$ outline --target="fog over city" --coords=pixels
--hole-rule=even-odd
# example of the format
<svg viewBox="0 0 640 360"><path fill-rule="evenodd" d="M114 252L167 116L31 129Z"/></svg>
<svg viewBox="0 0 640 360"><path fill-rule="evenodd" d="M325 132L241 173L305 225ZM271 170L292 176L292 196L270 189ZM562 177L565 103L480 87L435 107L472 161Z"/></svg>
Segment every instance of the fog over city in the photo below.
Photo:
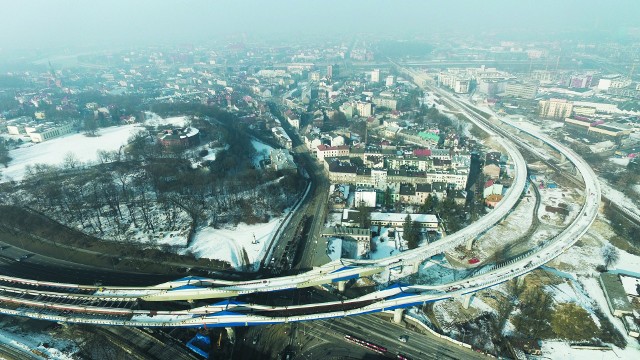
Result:
<svg viewBox="0 0 640 360"><path fill-rule="evenodd" d="M434 359L640 359L640 0L0 0L0 243L0 359L308 360L371 359L421 360Z"/></svg>
<svg viewBox="0 0 640 360"><path fill-rule="evenodd" d="M285 38L295 38L300 35L342 35L352 33L366 33L415 36L446 32L474 34L481 32L505 32L513 36L530 36L555 32L582 30L624 38L627 26L633 26L640 11L640 2L631 0L603 1L590 1L571 0L514 1L500 0L483 2L471 0L447 1L418 1L414 0L384 1L379 0L275 1L250 0L226 1L187 0L183 1L128 0L98 1L63 0L57 1L35 0L18 1L2 0L3 18L0 24L0 49L61 47L103 47L129 45L193 42L211 42L216 36L242 34L252 37L268 38L276 35Z"/></svg>

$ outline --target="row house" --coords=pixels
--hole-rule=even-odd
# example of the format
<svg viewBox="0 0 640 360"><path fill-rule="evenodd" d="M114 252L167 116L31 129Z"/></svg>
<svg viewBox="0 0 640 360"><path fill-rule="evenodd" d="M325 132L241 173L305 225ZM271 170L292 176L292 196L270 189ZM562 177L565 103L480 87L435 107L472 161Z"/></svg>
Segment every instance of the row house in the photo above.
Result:
<svg viewBox="0 0 640 360"><path fill-rule="evenodd" d="M336 146L318 145L316 149L317 149L316 154L317 158L322 162L325 158L334 157L342 157L349 156L350 151L349 150L349 146L345 145L340 146Z"/></svg>

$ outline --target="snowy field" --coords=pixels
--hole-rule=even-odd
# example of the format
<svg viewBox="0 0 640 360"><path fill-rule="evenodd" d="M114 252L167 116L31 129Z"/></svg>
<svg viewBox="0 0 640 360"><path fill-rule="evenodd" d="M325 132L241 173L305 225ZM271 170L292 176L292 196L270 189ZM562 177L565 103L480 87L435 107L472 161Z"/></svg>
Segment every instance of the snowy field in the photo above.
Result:
<svg viewBox="0 0 640 360"><path fill-rule="evenodd" d="M267 248L283 218L283 217L274 218L268 223L249 225L241 223L234 227L219 229L215 229L211 227L206 227L197 231L193 243L187 250L193 252L197 257L201 257L228 261L236 269L257 270ZM246 251L249 263L246 263L243 254L243 249Z"/></svg>
<svg viewBox="0 0 640 360"><path fill-rule="evenodd" d="M640 209L638 205L630 199L626 195L610 186L606 180L600 178L600 182L602 194L608 199L625 208L629 211L633 213L640 218ZM635 187L640 189L640 183Z"/></svg>
<svg viewBox="0 0 640 360"><path fill-rule="evenodd" d="M22 180L25 174L27 166L37 164L60 165L68 154L73 154L76 159L81 162L94 162L98 160L97 152L101 150L108 151L116 150L125 145L130 137L142 128L138 123L116 127L100 128L95 136L91 137L81 133L70 134L39 143L28 143L10 151L9 155L12 159L7 168L2 169L2 176L1 181ZM149 114L150 119L145 121L145 125L171 124L177 126L185 125L186 117L182 116L163 119L154 114Z"/></svg>
<svg viewBox="0 0 640 360"><path fill-rule="evenodd" d="M124 125L126 126L104 128L99 130L96 137L89 137L82 133L70 134L41 143L28 143L20 147L10 151L9 155L12 159L8 167L2 170L2 181L14 180L19 182L24 177L27 166L37 164L59 165L63 163L65 157L69 154L73 154L78 161L83 162L92 162L98 160L97 153L100 150L110 151L117 150L122 146L127 144L127 140L140 128L135 125Z"/></svg>
<svg viewBox="0 0 640 360"><path fill-rule="evenodd" d="M505 220L493 227L480 237L476 243L473 256L477 257L482 262L492 255L496 250L504 247L519 239L531 226L533 219L533 213L536 201L533 191L529 188L526 195L520 202L513 212L511 212ZM459 256L458 252L452 251L453 256Z"/></svg>
<svg viewBox="0 0 640 360"><path fill-rule="evenodd" d="M541 197L541 207L538 214L541 222L552 225L559 225L566 226L577 216L584 201L579 190L571 188L566 188L558 186L557 188L547 188L539 189ZM567 216L551 212L545 210L546 205L557 207L565 207L569 212Z"/></svg>

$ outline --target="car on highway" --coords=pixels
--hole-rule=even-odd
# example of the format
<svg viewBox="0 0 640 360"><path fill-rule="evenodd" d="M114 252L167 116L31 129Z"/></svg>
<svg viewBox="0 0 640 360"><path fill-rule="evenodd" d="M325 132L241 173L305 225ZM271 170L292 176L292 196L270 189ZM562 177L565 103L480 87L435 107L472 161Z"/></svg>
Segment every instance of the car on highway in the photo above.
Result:
<svg viewBox="0 0 640 360"><path fill-rule="evenodd" d="M402 335L398 337L398 340L404 343L406 343L408 340L408 335Z"/></svg>
<svg viewBox="0 0 640 360"><path fill-rule="evenodd" d="M15 259L16 261L20 262L25 260L31 257L32 256L34 256L34 254L27 254L23 255Z"/></svg>

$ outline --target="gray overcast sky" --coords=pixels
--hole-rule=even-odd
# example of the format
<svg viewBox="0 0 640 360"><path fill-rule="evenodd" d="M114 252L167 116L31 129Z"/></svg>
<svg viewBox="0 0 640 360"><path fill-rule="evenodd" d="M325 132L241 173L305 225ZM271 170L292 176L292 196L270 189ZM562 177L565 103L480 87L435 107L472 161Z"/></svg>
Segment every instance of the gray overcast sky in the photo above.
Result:
<svg viewBox="0 0 640 360"><path fill-rule="evenodd" d="M296 37L306 34L359 33L374 33L407 34L451 29L472 34L482 30L518 29L533 32L551 28L565 30L592 26L616 32L628 26L638 26L637 21L640 16L640 0L484 0L421 1L417 0L200 0L0 0L0 49L26 48L94 46L99 45L114 46L136 44L181 43L197 43L224 35L244 33L250 36L275 34Z"/></svg>

